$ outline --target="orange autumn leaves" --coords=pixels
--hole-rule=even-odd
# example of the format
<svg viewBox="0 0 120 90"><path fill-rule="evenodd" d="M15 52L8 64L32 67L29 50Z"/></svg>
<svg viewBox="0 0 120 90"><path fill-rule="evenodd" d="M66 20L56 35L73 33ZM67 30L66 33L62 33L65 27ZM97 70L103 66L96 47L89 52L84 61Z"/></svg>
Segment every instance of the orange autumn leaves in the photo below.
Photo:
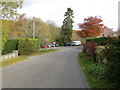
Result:
<svg viewBox="0 0 120 90"><path fill-rule="evenodd" d="M9 37L11 37L15 38L13 37L20 38L23 32L21 29L18 28L22 26L20 25L19 27L17 26L19 23L15 21L9 21L9 25L10 29L9 27L10 30Z"/></svg>
<svg viewBox="0 0 120 90"><path fill-rule="evenodd" d="M82 30L78 31L77 30L77 34L81 37L85 38L90 37L100 36L100 34L106 27L102 24L100 23L104 20L101 20L100 16L99 19L96 15L95 17L91 17L85 18L83 23L82 24L78 24L80 29Z"/></svg>
<svg viewBox="0 0 120 90"><path fill-rule="evenodd" d="M26 22L24 21L27 19L24 18L24 14L20 15L21 14L16 14L15 16L16 18L9 20L2 20L2 29L4 36L3 37L7 35L6 39L7 38L19 38L23 37L24 31L23 30L23 26ZM14 19L15 19L15 20L14 21Z"/></svg>

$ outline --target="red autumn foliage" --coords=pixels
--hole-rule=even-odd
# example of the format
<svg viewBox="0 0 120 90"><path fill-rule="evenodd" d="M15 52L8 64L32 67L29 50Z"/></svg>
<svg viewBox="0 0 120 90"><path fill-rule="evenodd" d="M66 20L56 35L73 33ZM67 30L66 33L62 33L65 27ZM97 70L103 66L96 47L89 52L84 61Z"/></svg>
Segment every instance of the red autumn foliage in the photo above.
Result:
<svg viewBox="0 0 120 90"><path fill-rule="evenodd" d="M91 56L93 58L94 62L98 62L96 60L96 56L95 52L96 48L99 44L94 42L85 42L87 43L83 44L83 49L84 47L83 52L85 53L89 56Z"/></svg>
<svg viewBox="0 0 120 90"><path fill-rule="evenodd" d="M81 31L77 31L77 33L79 36L84 38L89 37L99 36L101 32L105 29L105 26L102 24L100 23L104 20L101 20L100 16L99 19L96 15L95 17L89 17L84 19L84 23L80 24L79 25L79 29L80 27Z"/></svg>

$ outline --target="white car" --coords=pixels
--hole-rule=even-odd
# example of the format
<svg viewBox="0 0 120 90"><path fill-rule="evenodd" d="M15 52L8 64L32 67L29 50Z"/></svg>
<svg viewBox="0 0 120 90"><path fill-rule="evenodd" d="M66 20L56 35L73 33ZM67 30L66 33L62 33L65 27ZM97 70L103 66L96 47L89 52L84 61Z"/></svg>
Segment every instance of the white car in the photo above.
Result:
<svg viewBox="0 0 120 90"><path fill-rule="evenodd" d="M73 45L77 46L80 45L81 45L81 41L73 41Z"/></svg>

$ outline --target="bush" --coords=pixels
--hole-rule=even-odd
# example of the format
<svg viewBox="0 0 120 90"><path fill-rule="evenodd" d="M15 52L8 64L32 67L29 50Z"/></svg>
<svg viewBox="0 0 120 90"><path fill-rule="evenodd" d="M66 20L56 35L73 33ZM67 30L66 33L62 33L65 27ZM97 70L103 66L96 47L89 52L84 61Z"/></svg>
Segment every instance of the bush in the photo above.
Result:
<svg viewBox="0 0 120 90"><path fill-rule="evenodd" d="M2 55L10 53L14 52L12 51L14 50L18 50L18 43L19 39L7 39L4 41L6 41L2 50Z"/></svg>
<svg viewBox="0 0 120 90"><path fill-rule="evenodd" d="M99 44L94 42L88 42L85 44L83 44L83 52L84 52L89 56L93 57L93 59L96 63L96 53L95 55L96 46L100 45Z"/></svg>
<svg viewBox="0 0 120 90"><path fill-rule="evenodd" d="M97 46L95 51L96 55L96 61L99 63L104 62L102 63L107 63L105 56L106 56L104 50L105 50L105 46Z"/></svg>
<svg viewBox="0 0 120 90"><path fill-rule="evenodd" d="M88 39L85 41L90 42L95 42L100 44L101 46L106 45L106 42L111 39L108 37L102 37L100 38Z"/></svg>
<svg viewBox="0 0 120 90"><path fill-rule="evenodd" d="M106 57L109 62L108 63L106 66L107 66L106 70L106 74L107 80L115 84L116 87L120 87L119 84L120 86L120 36L119 38L115 38L110 40L108 43L109 44L105 51L107 52L105 52L107 56L108 57Z"/></svg>
<svg viewBox="0 0 120 90"><path fill-rule="evenodd" d="M87 80L90 87L91 88L113 88L113 86L110 82L106 81L107 80L103 78L106 78L104 72L106 68L105 64L99 64L95 65L97 64L93 62L91 57L86 57L86 53L85 55L82 51L79 55L79 58L80 66L84 72L84 76L85 75ZM98 74L96 74L95 75L96 71L101 71L96 73ZM97 70L96 68L97 66ZM95 74L94 72L95 70Z"/></svg>
<svg viewBox="0 0 120 90"><path fill-rule="evenodd" d="M105 79L105 74L106 66L103 64L93 64L89 66L88 73L92 75L93 77L101 79Z"/></svg>
<svg viewBox="0 0 120 90"><path fill-rule="evenodd" d="M93 40L101 45L105 45L105 48L100 46L99 46L95 52L96 52L96 57L98 60L102 60L106 59L107 61L106 65L105 63L105 69L104 66L98 66L100 65L94 66L90 66L89 71L90 74L96 76L94 77L103 78L105 77L105 81L106 80L112 84L115 88L120 88L120 37L117 38L113 37L105 38L106 37L102 38L98 38ZM89 55L90 53L89 51L88 48L85 48L84 51L88 53ZM84 45L84 47L91 47L91 45ZM89 39L87 43L90 43L91 42Z"/></svg>
<svg viewBox="0 0 120 90"><path fill-rule="evenodd" d="M40 47L40 43L38 42L41 42L37 39L20 39L18 47L19 53L21 55L29 55L33 53L38 52L38 51Z"/></svg>
<svg viewBox="0 0 120 90"><path fill-rule="evenodd" d="M107 78L108 81L114 84L115 87L119 87L120 88L119 84L120 86L120 62L110 62L107 66L105 74Z"/></svg>
<svg viewBox="0 0 120 90"><path fill-rule="evenodd" d="M120 62L120 37L118 38L111 39L110 42L109 40L107 47L109 48L106 48L107 59L111 62L115 62L113 61L118 62Z"/></svg>

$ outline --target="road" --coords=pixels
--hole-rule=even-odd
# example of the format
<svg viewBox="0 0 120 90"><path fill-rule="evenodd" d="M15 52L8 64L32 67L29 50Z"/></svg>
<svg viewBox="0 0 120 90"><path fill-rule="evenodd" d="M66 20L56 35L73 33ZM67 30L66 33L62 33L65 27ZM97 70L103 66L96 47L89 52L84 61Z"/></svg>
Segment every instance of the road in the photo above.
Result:
<svg viewBox="0 0 120 90"><path fill-rule="evenodd" d="M57 51L49 53L42 55L35 56L29 57L29 60L24 61L11 65L8 66L3 68L2 71L2 76L3 81L2 84L3 88L87 88L89 87L83 74L79 65L77 58L78 54L82 48L83 47L61 47L59 51Z"/></svg>

